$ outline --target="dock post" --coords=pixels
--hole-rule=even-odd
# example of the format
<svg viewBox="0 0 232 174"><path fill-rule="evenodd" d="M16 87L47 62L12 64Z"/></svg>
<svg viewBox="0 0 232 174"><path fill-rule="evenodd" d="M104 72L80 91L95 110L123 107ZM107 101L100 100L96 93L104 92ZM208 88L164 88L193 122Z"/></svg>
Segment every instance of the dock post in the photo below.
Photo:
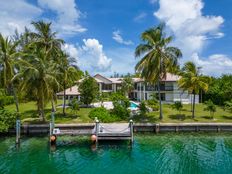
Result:
<svg viewBox="0 0 232 174"><path fill-rule="evenodd" d="M52 122L50 120L49 126L50 130L49 133L50 137L49 135L50 138L53 132Z"/></svg>
<svg viewBox="0 0 232 174"><path fill-rule="evenodd" d="M51 116L52 125L52 129L56 128L55 127L55 120L54 111L52 111Z"/></svg>
<svg viewBox="0 0 232 174"><path fill-rule="evenodd" d="M16 144L19 144L20 143L20 139L21 131L20 133L21 129L21 126L20 121L18 118L16 121Z"/></svg>
<svg viewBox="0 0 232 174"><path fill-rule="evenodd" d="M99 125L99 120L96 118L95 122L96 132L95 131L96 135L96 143L98 143L98 139Z"/></svg>
<svg viewBox="0 0 232 174"><path fill-rule="evenodd" d="M130 128L131 140L132 144L134 140L133 131L133 120L130 120L130 124L129 122Z"/></svg>

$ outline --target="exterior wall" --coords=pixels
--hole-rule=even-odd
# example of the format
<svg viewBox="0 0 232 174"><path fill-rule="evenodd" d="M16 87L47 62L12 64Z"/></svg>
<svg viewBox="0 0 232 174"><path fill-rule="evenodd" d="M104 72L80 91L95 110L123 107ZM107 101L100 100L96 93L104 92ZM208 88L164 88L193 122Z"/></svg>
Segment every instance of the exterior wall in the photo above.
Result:
<svg viewBox="0 0 232 174"><path fill-rule="evenodd" d="M188 92L186 91L184 91L178 88L177 82L165 82L164 87L161 88L161 94L163 93L165 96L165 101L162 102L167 103L171 103L176 101L180 101L186 104L191 103L192 98L193 100L193 95L188 94ZM154 92L157 93L159 92L157 90L151 91L146 91L144 85L144 83L140 82L138 83L137 84L137 89L136 89L132 92L137 93L137 98L135 98L139 101L145 100L145 99L147 95L147 100L152 98L151 97L151 96ZM195 102L198 103L199 103L199 95L196 95L195 98Z"/></svg>

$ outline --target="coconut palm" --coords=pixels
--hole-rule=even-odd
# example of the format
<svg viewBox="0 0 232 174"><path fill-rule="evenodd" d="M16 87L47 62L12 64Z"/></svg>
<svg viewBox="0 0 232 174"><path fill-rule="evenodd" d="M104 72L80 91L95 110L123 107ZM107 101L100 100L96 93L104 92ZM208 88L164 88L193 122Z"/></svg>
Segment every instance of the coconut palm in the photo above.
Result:
<svg viewBox="0 0 232 174"><path fill-rule="evenodd" d="M34 92L30 95L34 95L36 98L39 115L42 121L45 121L45 115L44 111L45 105L47 102L52 100L54 92L54 90L58 90L59 86L59 84L56 78L57 74L57 72L52 66L54 62L52 60L48 61L45 53L44 55L44 49L34 48L30 53L29 51L22 57L23 58L18 60L18 62L20 66L21 67L19 72L14 76L14 79L20 79L21 81L20 89L23 91L28 92Z"/></svg>
<svg viewBox="0 0 232 174"><path fill-rule="evenodd" d="M202 90L206 92L208 89L210 78L201 74L200 71L201 68L196 66L194 63L189 61L188 63L187 61L182 69L182 72L180 73L181 77L178 83L179 88L181 88L188 91L192 94L193 94L193 105L192 114L192 118L195 118L195 98L196 94L199 94L199 91Z"/></svg>
<svg viewBox="0 0 232 174"><path fill-rule="evenodd" d="M134 84L132 78L129 76L127 76L123 78L122 83L122 91L127 95L125 96L129 96L129 94L134 87Z"/></svg>
<svg viewBox="0 0 232 174"><path fill-rule="evenodd" d="M37 22L32 22L33 27L34 25L35 31L36 32L30 32L29 35L32 38L33 42L32 41L30 45L36 45L36 47L44 49L44 52L47 59L50 59L57 60L57 54L61 49L61 45L65 42L61 39L56 38L56 32L52 32L51 25L51 21L50 23L46 23L43 21L39 21Z"/></svg>
<svg viewBox="0 0 232 174"><path fill-rule="evenodd" d="M7 37L8 38L4 38L0 33L0 73L2 77L1 78L3 86L6 90L11 90L13 93L15 100L16 107L16 111L19 112L18 102L17 97L13 84L12 79L14 75L15 63L18 56L18 54L16 50L16 48L18 44L18 42L14 42Z"/></svg>
<svg viewBox="0 0 232 174"><path fill-rule="evenodd" d="M56 68L60 73L59 77L60 85L61 83L64 91L63 98L64 96L63 107L63 115L66 115L66 110L65 112L66 104L66 96L65 89L70 86L74 84L74 82L75 82L80 79L81 75L81 71L79 69L75 64L76 62L74 58L72 58L67 54L62 51L60 51L58 56L59 58L57 65L56 63Z"/></svg>
<svg viewBox="0 0 232 174"><path fill-rule="evenodd" d="M178 60L182 55L181 51L178 48L170 46L169 45L173 38L171 36L167 37L165 36L164 29L164 24L163 26L162 24L158 26L147 30L141 34L141 39L143 43L140 44L136 47L135 54L136 57L143 57L139 61L135 67L136 71L140 73L142 78L143 78L148 82L152 84L153 84L157 83L158 87L159 100L160 108L160 119L164 118L163 117L162 110L161 96L160 89L160 80L166 77L166 73L168 72L174 67L178 65Z"/></svg>

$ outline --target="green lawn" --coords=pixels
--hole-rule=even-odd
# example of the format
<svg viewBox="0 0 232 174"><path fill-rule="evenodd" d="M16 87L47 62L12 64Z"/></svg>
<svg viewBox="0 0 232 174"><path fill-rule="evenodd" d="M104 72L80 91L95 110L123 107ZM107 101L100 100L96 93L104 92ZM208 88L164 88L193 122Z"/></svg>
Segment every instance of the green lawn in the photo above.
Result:
<svg viewBox="0 0 232 174"><path fill-rule="evenodd" d="M202 104L197 104L196 107L196 118L193 120L191 117L191 106L189 105L184 105L183 112L182 110L181 114L177 111L171 109L170 105L165 104L167 105L163 105L163 111L164 119L161 121L159 119L159 112L152 112L147 114L147 116L140 117L138 116L134 117L135 122L175 122L175 123L180 122L232 122L232 113L225 111L221 108L217 106L217 111L214 115L214 120L210 118L209 113L210 112L204 111L204 107L206 107ZM94 122L88 116L88 115L91 110L91 108L82 108L76 113L72 113L71 109L67 109L67 115L65 116L62 115L62 108L58 108L55 117L55 122L58 123L83 123ZM34 102L29 102L27 103L21 103L19 107L20 108L21 118L23 122L38 123L40 123L36 110L36 103ZM51 117L51 106L52 105L48 104L45 111L46 115L46 120L49 121ZM5 107L5 108L12 111L15 111L15 105L9 105ZM61 104L62 102L60 99L57 104Z"/></svg>
<svg viewBox="0 0 232 174"><path fill-rule="evenodd" d="M55 116L55 122L58 123L85 123L92 122L92 121L88 116L88 115L91 110L91 108L82 108L76 113L74 113L70 110L72 109L67 108L66 111L67 112L66 116L63 116L62 112L62 108L57 108L57 110ZM35 102L29 102L25 103L20 103L19 107L21 120L25 123L27 122L30 123L41 123L38 117L37 111L37 107ZM51 104L48 104L46 107L45 111L46 119L48 122L51 118ZM11 105L5 106L5 109L12 111L15 111L15 105L13 104ZM58 105L62 104L62 100L58 100L57 105Z"/></svg>
<svg viewBox="0 0 232 174"><path fill-rule="evenodd" d="M154 112L148 113L146 117L141 118L137 118L137 121L141 122L145 121L146 122L162 122L166 123L175 122L175 123L180 122L232 122L232 113L230 113L226 111L222 108L218 106L217 105L217 110L214 115L214 119L211 118L209 113L208 111L204 111L205 105L203 104L196 104L195 117L195 119L192 119L191 105L190 104L186 105L183 105L183 111L180 112L172 109L171 106L166 104L167 105L163 105L163 113L164 117L162 121L159 120L159 112Z"/></svg>

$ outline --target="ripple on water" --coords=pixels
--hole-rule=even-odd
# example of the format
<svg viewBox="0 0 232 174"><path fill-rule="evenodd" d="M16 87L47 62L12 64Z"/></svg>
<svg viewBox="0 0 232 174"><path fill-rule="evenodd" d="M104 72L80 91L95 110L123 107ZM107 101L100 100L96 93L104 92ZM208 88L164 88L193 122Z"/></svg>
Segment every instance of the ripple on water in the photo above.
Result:
<svg viewBox="0 0 232 174"><path fill-rule="evenodd" d="M50 148L47 144L47 137L43 138L27 138L22 140L21 147L17 150L14 145L14 138L0 138L0 173L47 173L51 174L56 173L77 173L83 174L99 173L103 174L106 173L117 174L121 173L132 174L140 173L144 174L161 173L167 174L204 173L231 173L232 167L232 139L231 135L221 134L199 134L195 135L189 134L168 134L152 135L137 135L132 149L128 143L100 143L98 148L89 143L88 139L76 140L70 141L68 137L60 140L56 148Z"/></svg>

